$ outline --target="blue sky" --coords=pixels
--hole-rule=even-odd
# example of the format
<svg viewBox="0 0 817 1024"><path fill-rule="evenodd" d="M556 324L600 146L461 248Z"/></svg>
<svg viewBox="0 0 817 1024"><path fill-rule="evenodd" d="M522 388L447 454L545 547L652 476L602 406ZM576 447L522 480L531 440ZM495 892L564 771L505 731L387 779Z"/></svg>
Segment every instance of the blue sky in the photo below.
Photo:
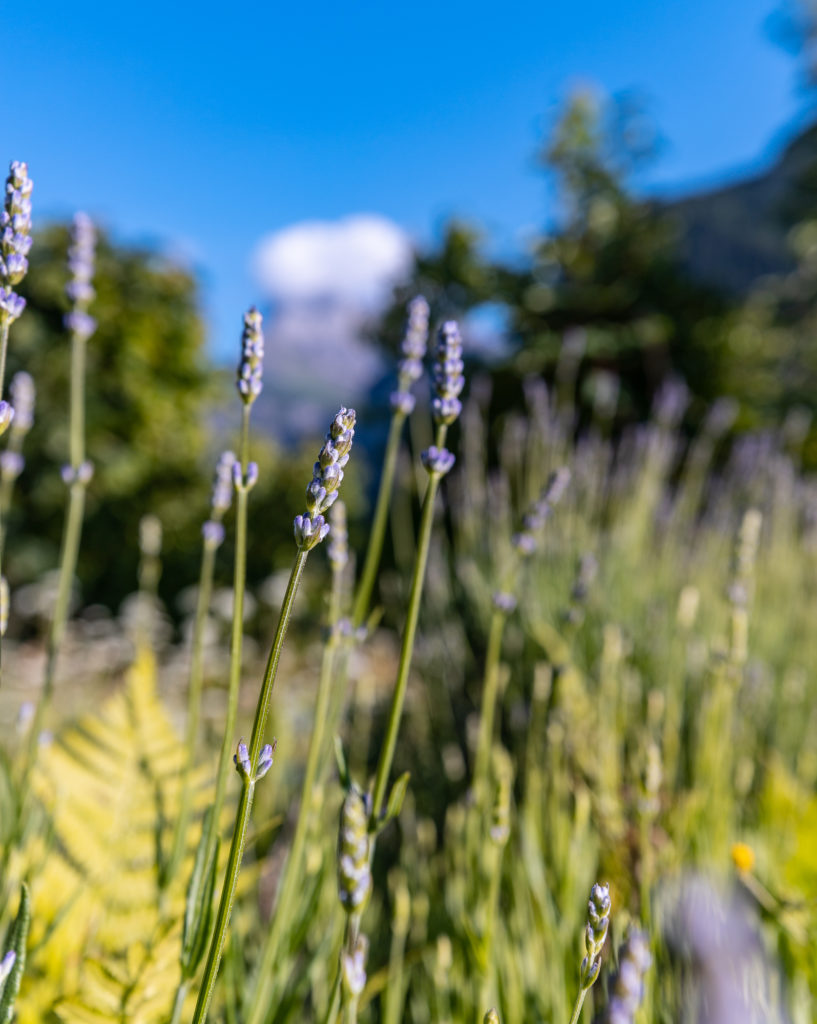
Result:
<svg viewBox="0 0 817 1024"><path fill-rule="evenodd" d="M214 353L233 353L243 308L261 297L250 265L261 238L304 219L375 213L390 218L421 243L433 238L444 218L455 213L482 223L498 249L511 252L525 231L553 214L532 157L543 129L571 88L588 81L608 91L638 89L667 142L662 157L643 181L645 189L672 191L733 176L773 151L802 111L795 62L769 41L764 24L777 5L765 0L632 0L617 4L593 0L582 3L440 1L285 4L174 4L145 0L137 4L40 2L5 6L2 18L5 89L1 159L27 159L35 185L35 218L64 216L82 207L125 240L154 242L190 261L201 274Z"/></svg>

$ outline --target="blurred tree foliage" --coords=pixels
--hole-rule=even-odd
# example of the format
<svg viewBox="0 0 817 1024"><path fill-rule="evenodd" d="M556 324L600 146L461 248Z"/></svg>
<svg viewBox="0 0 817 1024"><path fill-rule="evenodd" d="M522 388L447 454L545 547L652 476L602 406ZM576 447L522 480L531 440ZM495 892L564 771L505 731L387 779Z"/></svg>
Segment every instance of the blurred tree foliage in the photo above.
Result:
<svg viewBox="0 0 817 1024"><path fill-rule="evenodd" d="M99 327L88 343L87 387L87 450L96 472L89 488L78 570L84 604L100 602L116 610L123 598L136 589L139 519L148 512L158 516L164 527L162 593L172 611L179 590L198 579L201 524L208 514L212 474L218 451L237 444L238 406L231 372L216 370L207 357L196 282L191 274L147 250L116 245L103 232L98 241L93 312ZM34 426L25 443L26 466L16 485L3 568L13 587L36 580L57 566L67 494L59 470L67 460L70 341L64 328L67 228L57 224L38 231L31 251L30 270L21 288L29 306L10 332L9 375L22 368L33 376L37 391ZM271 440L254 434L252 452L262 471L250 505L252 543L248 571L250 583L258 583L292 554L291 518L277 513L281 506L298 510L315 451L285 460ZM227 539L219 562L222 579L229 577L232 537L229 517ZM236 353L242 322L236 317Z"/></svg>
<svg viewBox="0 0 817 1024"><path fill-rule="evenodd" d="M192 275L147 252L116 246L103 233L98 241L93 312L99 327L89 343L86 394L87 450L96 470L89 491L78 572L86 601L101 601L113 606L135 588L139 518L147 512L157 514L165 526L167 551L180 552L198 529L207 500L207 482L202 470L215 382L204 352L204 332ZM12 584L30 581L57 565L66 493L59 467L67 461L70 341L64 329L67 229L55 225L38 232L31 252L29 273L22 288L29 305L10 335L9 370L26 369L34 378L37 391L34 427L26 443L26 469L18 481L10 525L8 554L3 564ZM171 576L182 569L171 553Z"/></svg>
<svg viewBox="0 0 817 1024"><path fill-rule="evenodd" d="M477 231L457 222L448 226L438 252L418 255L413 281L399 292L385 322L384 333L390 346L398 343L405 301L414 292L423 291L437 316L462 315L488 301L506 305L511 351L507 361L493 367L496 412L518 403L520 379L530 373L553 377L565 336L581 340L579 391L601 372L615 374L621 382L620 413L627 419L644 417L664 379L671 373L683 375L694 394L710 400L719 392L723 376L724 349L713 343L712 329L729 307L717 290L693 280L678 258L673 222L656 203L632 196L631 179L655 151L655 138L640 105L630 96L606 103L587 91L570 98L540 156L544 170L556 180L560 214L550 229L535 240L524 266L505 266L484 256Z"/></svg>

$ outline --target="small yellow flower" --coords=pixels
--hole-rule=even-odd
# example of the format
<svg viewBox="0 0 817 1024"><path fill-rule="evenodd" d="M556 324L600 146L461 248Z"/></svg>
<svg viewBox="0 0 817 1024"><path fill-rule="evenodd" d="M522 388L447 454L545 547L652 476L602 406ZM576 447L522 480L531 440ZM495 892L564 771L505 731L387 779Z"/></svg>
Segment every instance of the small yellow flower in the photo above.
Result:
<svg viewBox="0 0 817 1024"><path fill-rule="evenodd" d="M742 874L747 874L751 872L755 864L755 854L752 848L748 844L739 842L732 845L731 850L731 854L732 860L737 871Z"/></svg>

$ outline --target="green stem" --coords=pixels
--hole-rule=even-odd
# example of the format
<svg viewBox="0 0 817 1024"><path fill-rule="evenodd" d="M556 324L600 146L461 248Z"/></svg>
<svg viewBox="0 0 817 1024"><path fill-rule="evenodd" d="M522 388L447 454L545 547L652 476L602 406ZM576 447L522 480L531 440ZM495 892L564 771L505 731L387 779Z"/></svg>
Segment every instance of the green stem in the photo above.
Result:
<svg viewBox="0 0 817 1024"><path fill-rule="evenodd" d="M406 418L405 414L397 410L392 415L384 457L383 466L365 561L353 607L352 622L355 629L363 624L368 613L372 591L380 562L387 523L389 505L392 493L401 433Z"/></svg>
<svg viewBox="0 0 817 1024"><path fill-rule="evenodd" d="M588 989L581 989L577 997L569 1024L577 1024Z"/></svg>
<svg viewBox="0 0 817 1024"><path fill-rule="evenodd" d="M478 1002L478 1013L484 1012L485 1007L489 1007L495 1003L494 991L495 967L493 959L493 953L495 941L495 929L496 913L499 895L503 848L494 848L494 862L489 885L489 891L486 904L486 914L483 935L480 992Z"/></svg>
<svg viewBox="0 0 817 1024"><path fill-rule="evenodd" d="M84 337L73 332L72 337L69 423L70 427L69 449L70 463L74 478L70 486L68 509L63 532L60 559L57 596L47 642L45 675L43 689L29 733L28 756L24 773L25 783L36 758L38 739L52 697L58 657L68 618L72 582L76 570L84 510L86 482L77 475L85 459L84 423L86 342ZM0 390L2 387L2 374L0 374Z"/></svg>
<svg viewBox="0 0 817 1024"><path fill-rule="evenodd" d="M408 604L407 617L403 635L397 678L384 741L379 758L373 791L372 812L372 821L377 822L381 815L401 720L412 656L428 557L434 514L434 506L440 478L437 474L431 474L424 498L418 540L418 545Z"/></svg>
<svg viewBox="0 0 817 1024"><path fill-rule="evenodd" d="M501 648L506 619L505 613L499 609L495 609L491 618L485 662L482 702L479 731L473 776L474 792L480 800L488 770L493 739L495 714L499 689Z"/></svg>
<svg viewBox="0 0 817 1024"><path fill-rule="evenodd" d="M207 837L207 863L214 857L234 746L242 663L243 639L244 596L246 580L247 523L248 491L243 485L249 463L249 430L250 404L243 404L239 450L242 484L237 490L236 501L236 533L233 581L233 604L228 695L223 738L218 764L214 802L214 812L210 819L209 830Z"/></svg>
<svg viewBox="0 0 817 1024"><path fill-rule="evenodd" d="M170 1024L180 1024L183 1005L187 994L189 982L183 978L177 990L174 1002Z"/></svg>
<svg viewBox="0 0 817 1024"><path fill-rule="evenodd" d="M319 770L329 716L329 709L334 672L337 639L336 628L340 615L342 572L334 572L329 619L330 638L324 647L315 709L313 730L311 735L301 793L300 808L290 851L284 866L271 926L259 962L256 984L246 1018L247 1024L262 1024L269 1007L270 996L275 980L274 972L281 946L291 925L293 898L301 894L302 879L301 870L303 852L311 821L312 796Z"/></svg>
<svg viewBox="0 0 817 1024"><path fill-rule="evenodd" d="M192 798L190 779L195 759L196 743L198 736L203 678L203 639L212 590L216 552L217 548L205 542L203 546L194 626L193 630L185 742L186 758L181 784L180 808L176 821L169 859L160 882L164 888L171 882L181 862L190 819Z"/></svg>
<svg viewBox="0 0 817 1024"><path fill-rule="evenodd" d="M201 1024L205 1021L215 984L228 926L250 818L255 783L245 776L243 783L215 927L210 946L203 979L193 1018L193 1024ZM284 597L280 618L268 661L256 711L249 753L252 773L257 767L269 710L270 701L282 649L294 605L294 601L309 552L299 548Z"/></svg>
<svg viewBox="0 0 817 1024"><path fill-rule="evenodd" d="M249 822L255 783L245 776L243 780L235 827L229 853L225 879L219 903L214 932L209 949L202 982L193 1017L194 1024L198 1024L206 1020L207 1012L213 993L235 895L236 888Z"/></svg>

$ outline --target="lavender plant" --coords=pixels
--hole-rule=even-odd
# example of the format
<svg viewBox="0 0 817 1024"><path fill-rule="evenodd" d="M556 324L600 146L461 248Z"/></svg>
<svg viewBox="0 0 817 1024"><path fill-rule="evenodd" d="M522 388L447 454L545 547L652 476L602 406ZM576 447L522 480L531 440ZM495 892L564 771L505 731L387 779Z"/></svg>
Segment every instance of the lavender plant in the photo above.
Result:
<svg viewBox="0 0 817 1024"><path fill-rule="evenodd" d="M597 979L601 968L601 954L608 932L611 903L608 884L597 884L592 887L588 904L587 924L585 931L585 942L586 954L580 967L580 988L569 1024L577 1024L586 995Z"/></svg>
<svg viewBox="0 0 817 1024"><path fill-rule="evenodd" d="M64 523L59 565L57 593L46 646L46 663L43 686L30 733L29 764L33 763L41 729L52 699L58 659L68 618L71 590L78 558L87 487L93 476L93 464L85 457L85 371L87 342L94 332L96 323L87 311L95 295L93 287L95 236L93 224L85 213L76 213L73 223L68 253L69 279L65 289L70 308L64 319L71 338L71 353L69 423L69 462L63 465L61 474L68 491L68 504Z"/></svg>
<svg viewBox="0 0 817 1024"><path fill-rule="evenodd" d="M205 1020L213 992L226 936L252 808L255 785L272 764L272 747L267 744L262 747L274 682L295 599L309 553L327 536L330 528L323 515L336 500L353 441L356 415L354 410L342 407L333 420L314 467L312 480L307 489L306 499L307 511L295 517L294 530L297 552L283 601L277 629L267 663L256 710L249 747L240 742L235 762L242 782L242 787L222 891L193 1020L195 1024ZM251 367L249 374L239 378L253 380Z"/></svg>
<svg viewBox="0 0 817 1024"><path fill-rule="evenodd" d="M354 627L360 627L366 618L382 552L390 498L392 493L399 445L404 423L414 410L415 400L411 388L422 375L422 362L426 352L428 332L429 306L423 296L417 296L409 304L407 325L401 349L403 358L399 361L397 388L390 396L392 414L365 561L356 594L352 617Z"/></svg>

